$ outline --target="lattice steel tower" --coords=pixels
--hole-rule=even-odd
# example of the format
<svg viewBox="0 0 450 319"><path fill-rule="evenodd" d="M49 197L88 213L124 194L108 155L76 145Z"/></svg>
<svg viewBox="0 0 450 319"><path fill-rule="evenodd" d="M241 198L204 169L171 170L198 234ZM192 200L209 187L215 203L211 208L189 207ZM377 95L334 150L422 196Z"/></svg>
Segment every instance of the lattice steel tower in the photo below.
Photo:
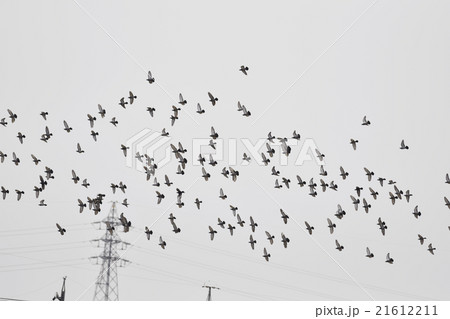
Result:
<svg viewBox="0 0 450 319"><path fill-rule="evenodd" d="M100 238L91 241L97 243L99 247L103 242L103 252L101 255L92 257L90 258L96 260L96 264L99 264L99 260L101 260L101 267L100 272L97 278L95 292L93 300L96 301L115 301L119 300L118 280L117 268L126 266L129 262L129 261L120 257L118 253L119 250L125 250L130 244L121 240L117 233L122 225L117 215L116 202L113 202L111 209L107 217L101 221L93 223L93 224L98 226L101 231L103 226L106 230L105 234ZM110 228L107 227L108 223Z"/></svg>

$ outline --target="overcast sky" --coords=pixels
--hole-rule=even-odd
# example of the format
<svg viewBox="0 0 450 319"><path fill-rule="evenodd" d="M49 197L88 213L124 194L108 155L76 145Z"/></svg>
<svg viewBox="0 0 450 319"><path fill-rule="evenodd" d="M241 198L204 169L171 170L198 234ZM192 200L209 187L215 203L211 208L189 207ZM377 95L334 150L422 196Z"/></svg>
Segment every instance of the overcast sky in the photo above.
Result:
<svg viewBox="0 0 450 319"><path fill-rule="evenodd" d="M0 296L31 300L49 300L60 287L62 276L67 276L67 300L92 300L100 265L94 265L87 259L103 252L89 241L105 234L89 224L106 217L112 201L128 200L130 207L118 206L135 227L128 233L119 232L120 238L134 245L123 256L133 263L118 270L120 300L205 300L207 291L201 287L205 282L222 288L212 293L214 300L392 300L429 299L448 300L450 293L448 286L450 216L442 197L450 197L450 185L445 184L445 174L450 171L448 88L450 84L449 3L441 1L327 1L241 2L213 3L209 1L83 1L47 1L1 1L0 6L2 49L0 53L0 118L8 116L8 107L19 116L16 122L0 128L0 150L9 155L0 166L0 185L11 190L6 200L0 202L1 223L0 228ZM239 156L246 151L242 139L255 143L270 131L277 137L291 137L293 129L302 135L298 148L293 146L288 166L280 165L279 147L270 165L233 166L241 173L236 183L219 174L227 159L205 169L213 176L207 183L201 177L201 167L192 165L192 145L195 138L208 138L213 125L226 145L235 140ZM174 159L156 172L160 182L167 173L175 185L154 188L142 172L128 166L119 146L144 129L159 131L165 127L170 133L172 143L182 142L189 162L184 176L175 175L177 163ZM326 181L338 183L338 192L328 190L314 198L296 184L296 175L319 181L319 167L314 160L299 166L293 162L306 138L312 140L325 155ZM367 181L363 166L375 172L375 176L395 180L400 189L414 193L409 204L404 199L392 206L388 193L393 187ZM95 217L91 210L79 214L76 199L106 193L102 212ZM47 165L53 169L55 177L41 196L49 206L39 207L32 191ZM357 185L363 187L363 196L373 205L369 213L353 209L350 197ZM273 163L292 183L290 188L275 189L270 170ZM174 127L170 127L171 108L181 91L187 101ZM249 215L258 223L255 251L249 247ZM117 104L131 89L139 98L125 110ZM87 190L71 181L71 169L92 185ZM238 206L240 215L246 222L244 229L237 225L228 205ZM99 134L97 143L91 137L87 113L98 117L94 128ZM234 237L217 225L217 217L236 226ZM108 185L122 181L128 186L127 193L112 193ZM176 186L185 191L183 208L174 207ZM174 213L182 233L173 234L167 214ZM253 113L248 119L237 112L237 100ZM54 135L47 144L39 140L47 125ZM338 203L348 212L341 221L333 217ZM389 227L383 238L376 223L380 216ZM304 220L316 227L312 237L304 232ZM143 234L144 227L152 225L154 235L149 242ZM351 174L345 182L338 176L341 164ZM329 234L326 217L338 224L333 236ZM208 101L208 90L220 99L214 108ZM281 231L292 240L286 250L281 243ZM163 202L157 206L155 189L167 195ZM208 225L219 231L213 242L209 240ZM147 70L151 70L157 81L151 85L146 82ZM280 207L291 217L287 225L282 224ZM96 104L101 104L107 111L105 120L100 118ZM15 188L26 191L20 203L15 200ZM275 236L274 246L265 239L265 229ZM423 215L417 220L411 213L417 204ZM63 237L56 230L56 221L68 230ZM166 251L157 245L159 235L167 241ZM250 68L248 77L238 71L242 63ZM10 162L14 151L21 160L19 167ZM367 188L378 190L380 197L375 202ZM69 135L63 130L63 119L74 129ZM357 152L349 145L350 138L359 139ZM261 257L265 246L271 255L270 263ZM204 202L199 212L193 203L196 196ZM195 114L197 102L207 111L204 115ZM22 146L16 138L18 131L27 135ZM369 246L376 258L365 258L365 247ZM43 161L35 167L29 154L34 154ZM365 114L372 123L368 128L360 124ZM346 248L341 253L335 249L335 238ZM218 198L221 186L229 197L225 201ZM428 238L422 247L416 238L419 233ZM437 248L433 257L426 249L430 242ZM120 123L116 129L108 122L114 115ZM384 261L388 251L395 261L391 266ZM407 152L399 149L402 138L410 148ZM146 107L156 107L154 119L146 111ZM38 115L42 110L50 113L46 122ZM83 146L84 154L75 153L77 142Z"/></svg>

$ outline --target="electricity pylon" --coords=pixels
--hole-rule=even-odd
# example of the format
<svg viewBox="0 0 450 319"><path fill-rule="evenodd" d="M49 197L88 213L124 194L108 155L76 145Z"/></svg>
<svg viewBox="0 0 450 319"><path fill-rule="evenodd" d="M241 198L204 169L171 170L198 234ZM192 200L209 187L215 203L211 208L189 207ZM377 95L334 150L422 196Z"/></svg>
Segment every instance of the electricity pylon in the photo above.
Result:
<svg viewBox="0 0 450 319"><path fill-rule="evenodd" d="M104 225L106 229L105 234L99 239L92 240L92 242L96 242L99 247L101 242L103 242L103 252L101 255L92 257L90 258L96 260L97 265L101 259L101 267L100 272L97 278L95 292L93 300L96 301L118 301L119 299L118 280L117 267L123 267L127 265L129 261L120 257L117 251L120 250L125 250L130 244L121 240L117 233L117 231L121 225L117 215L116 202L113 202L111 209L107 217L101 221L93 223L99 225L99 229L102 229L102 225ZM107 222L111 228L108 230Z"/></svg>
<svg viewBox="0 0 450 319"><path fill-rule="evenodd" d="M203 284L202 288L208 288L208 295L206 301L210 301L212 300L211 297L211 290L214 289L220 290L220 288L212 286L204 285Z"/></svg>

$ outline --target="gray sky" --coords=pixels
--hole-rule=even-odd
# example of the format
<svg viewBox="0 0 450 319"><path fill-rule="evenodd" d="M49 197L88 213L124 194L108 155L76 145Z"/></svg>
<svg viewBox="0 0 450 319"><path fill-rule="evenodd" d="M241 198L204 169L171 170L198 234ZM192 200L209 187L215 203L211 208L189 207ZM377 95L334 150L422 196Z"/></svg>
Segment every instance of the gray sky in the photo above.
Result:
<svg viewBox="0 0 450 319"><path fill-rule="evenodd" d="M123 256L134 263L119 270L120 300L204 300L207 292L200 287L206 282L223 288L212 295L215 300L312 300L333 299L362 300L431 299L448 300L450 294L446 280L449 263L449 214L442 197L450 197L450 188L444 182L450 160L448 147L449 127L449 22L447 16L450 4L442 1L379 1L372 7L372 1L286 1L281 3L228 1L225 5L208 1L172 2L142 1L79 1L89 16L73 1L3 1L0 6L3 49L0 53L1 117L7 117L7 107L19 115L17 122L1 128L0 150L9 155L0 168L0 184L11 190L7 200L0 202L3 219L0 228L0 296L47 301L60 287L62 276L67 275L67 300L91 300L99 268L85 259L102 251L88 242L103 235L89 224L106 216L110 201L128 199L130 208L119 207L137 228L120 237L136 245ZM334 180L339 186L339 192L327 191L312 199L306 188L275 189L269 166L237 166L240 176L235 184L219 174L226 161L206 168L213 178L208 182L200 179L201 169L192 165L192 138L207 138L212 124L223 139L247 138L255 142L272 131L274 135L290 137L293 130L313 140L326 156L327 182ZM127 166L119 146L144 128L158 131L166 126L174 142L181 141L188 150L189 163L184 177L177 176L175 160L156 173L161 183L165 173L185 192L183 209L171 206L176 197L174 188L160 187L166 198L161 205L156 205L155 189L142 173ZM393 188L366 181L363 167L373 170L376 175L395 180L400 188L414 193L409 205L404 199L392 206L387 195ZM46 165L54 169L56 178L42 195L49 207L38 207L32 189ZM108 194L102 212L96 217L90 210L79 215L76 201L101 192ZM299 166L276 166L294 182L296 174L319 181L318 166L312 161ZM228 205L236 205L247 224L233 236L216 226L218 218L236 224ZM166 215L152 227L155 235L148 243L141 230L152 223L165 211L174 213L183 232L174 235ZM357 185L364 187L363 196L373 205L369 214L353 210L349 196ZM97 120L98 142L92 140L86 114L97 114L98 102L107 110L107 118ZM174 127L170 127L171 106L181 91L188 102ZM250 214L260 226L254 237L258 242L253 252L248 243ZM117 102L131 89L139 98L124 111ZM434 257L418 244L417 233L424 235L437 249ZM92 185L87 191L70 180L72 168ZM128 194L111 194L109 183L126 182ZM238 99L253 113L250 118L243 117L235 110ZM375 224L379 216L388 224L387 236L383 237ZM47 124L54 135L47 145L39 139ZM316 227L312 240L302 229L304 219ZM325 218L330 217L338 224L334 235L329 235ZM334 215L338 203L348 212L344 220L337 220ZM279 241L282 231L292 240L286 250ZM341 164L351 174L345 182L338 177ZM265 238L264 229L274 234L276 243L271 247ZM149 85L146 81L146 70L151 70L158 84ZM208 103L208 90L220 99L214 108ZM279 207L292 217L287 225L282 224ZM165 252L156 244L159 234L168 242ZM369 185L381 194L378 200L369 199ZM24 189L25 195L19 203L15 199L14 189ZM208 224L219 232L213 242L209 240ZM68 229L63 237L56 232L55 221ZM261 256L265 246L273 256L268 264ZM417 220L410 214L418 204L423 216ZM67 120L74 131L69 134L63 131L62 120ZM237 70L243 63L251 68L247 77ZM366 245L376 254L374 259L364 258ZM18 168L11 161L13 151L22 159ZM373 122L368 128L360 125L364 114ZM351 149L349 138L359 139L358 151ZM198 212L193 202L197 196L205 203ZM144 110L150 105L157 109L154 119ZM37 167L31 162L31 152L43 161ZM201 116L195 113L197 101L207 112ZM15 136L19 131L27 136L22 146ZM402 138L411 148L407 151L398 150ZM226 202L218 198L220 186L228 195ZM108 123L113 115L120 121L117 129ZM388 251L396 261L391 265L384 263ZM340 253L335 249L335 238L346 248ZM86 152L81 155L74 152L78 141ZM45 110L50 113L47 123L38 114ZM103 30L120 43L121 49ZM238 140L239 154L245 151Z"/></svg>

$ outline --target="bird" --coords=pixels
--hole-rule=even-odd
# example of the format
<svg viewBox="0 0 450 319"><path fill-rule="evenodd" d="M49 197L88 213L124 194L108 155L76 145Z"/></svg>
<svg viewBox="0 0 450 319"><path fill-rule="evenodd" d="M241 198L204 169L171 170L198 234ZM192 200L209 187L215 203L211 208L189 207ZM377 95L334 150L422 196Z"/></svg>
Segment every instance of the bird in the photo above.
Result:
<svg viewBox="0 0 450 319"><path fill-rule="evenodd" d="M130 227L131 227L131 221L127 221L129 220L125 217L123 213L122 212L119 219L121 223L124 228L124 232L128 232Z"/></svg>
<svg viewBox="0 0 450 319"><path fill-rule="evenodd" d="M5 189L4 186L1 187L2 197L4 201L6 199L6 195L9 194L9 190Z"/></svg>
<svg viewBox="0 0 450 319"><path fill-rule="evenodd" d="M252 230L252 232L255 232L255 230L258 225L259 224L255 223L251 215L250 217L250 224L249 224Z"/></svg>
<svg viewBox="0 0 450 319"><path fill-rule="evenodd" d="M234 216L236 216L236 212L238 209L238 207L233 207L235 206L230 205L230 208Z"/></svg>
<svg viewBox="0 0 450 319"><path fill-rule="evenodd" d="M126 197L122 202L121 204L126 207L130 206L129 205L129 202L128 204Z"/></svg>
<svg viewBox="0 0 450 319"><path fill-rule="evenodd" d="M372 254L371 252L369 248L370 247L366 247L366 257L371 258L375 257L374 256L373 252Z"/></svg>
<svg viewBox="0 0 450 319"><path fill-rule="evenodd" d="M165 249L166 245L166 243L162 238L162 236L160 236L159 239L159 246L163 249Z"/></svg>
<svg viewBox="0 0 450 319"><path fill-rule="evenodd" d="M218 222L217 226L218 224L221 228L225 229L225 226L226 222L221 220L222 219L218 218Z"/></svg>
<svg viewBox="0 0 450 319"><path fill-rule="evenodd" d="M20 161L20 160L16 155L14 151L12 154L13 155L13 159L12 162L17 166L19 165Z"/></svg>
<svg viewBox="0 0 450 319"><path fill-rule="evenodd" d="M129 103L127 102L126 102L124 97L123 96L120 100L119 105L120 105L125 109L127 104Z"/></svg>
<svg viewBox="0 0 450 319"><path fill-rule="evenodd" d="M287 248L287 245L290 241L290 239L285 236L284 233L281 233L282 240L281 241L283 244L284 248Z"/></svg>
<svg viewBox="0 0 450 319"><path fill-rule="evenodd" d="M448 184L450 184L450 178L448 172L446 175L446 179L445 183Z"/></svg>
<svg viewBox="0 0 450 319"><path fill-rule="evenodd" d="M362 187L356 186L355 190L358 196L359 198L361 194L361 191L364 189Z"/></svg>
<svg viewBox="0 0 450 319"><path fill-rule="evenodd" d="M200 204L203 202L197 198L196 198L194 203L195 203L198 209L200 209Z"/></svg>
<svg viewBox="0 0 450 319"><path fill-rule="evenodd" d="M352 204L354 205L356 212L358 209L358 205L360 202L360 200L355 198L354 196L350 195L352 202Z"/></svg>
<svg viewBox="0 0 450 319"><path fill-rule="evenodd" d="M421 245L423 245L426 238L426 237L421 236L423 235L418 234L418 239Z"/></svg>
<svg viewBox="0 0 450 319"><path fill-rule="evenodd" d="M42 188L39 188L36 186L35 185L33 190L35 193L36 198L38 198L40 193L41 191L42 193Z"/></svg>
<svg viewBox="0 0 450 319"><path fill-rule="evenodd" d="M117 122L116 117L113 117L110 122L112 124L116 127L118 123L118 120Z"/></svg>
<svg viewBox="0 0 450 319"><path fill-rule="evenodd" d="M196 113L201 114L205 113L205 110L201 108L201 106L198 102L197 105L197 109Z"/></svg>
<svg viewBox="0 0 450 319"><path fill-rule="evenodd" d="M450 201L446 198L448 197L444 197L445 204L450 210Z"/></svg>
<svg viewBox="0 0 450 319"><path fill-rule="evenodd" d="M217 139L219 136L217 132L215 130L213 126L211 126L211 133L210 137L213 139Z"/></svg>
<svg viewBox="0 0 450 319"><path fill-rule="evenodd" d="M169 136L169 131L168 133L164 127L161 132L161 136L167 136L165 137Z"/></svg>
<svg viewBox="0 0 450 319"><path fill-rule="evenodd" d="M274 153L275 155L275 150L271 148L271 147L267 142L266 144L267 152L271 158L272 156L273 158Z"/></svg>
<svg viewBox="0 0 450 319"><path fill-rule="evenodd" d="M296 175L296 177L298 181L298 182L297 184L301 186L299 187L304 187L302 186L306 185L306 182L302 180L302 178L298 175Z"/></svg>
<svg viewBox="0 0 450 319"><path fill-rule="evenodd" d="M284 223L287 224L287 222L289 218L289 216L282 210L284 209L280 209L281 217L282 218Z"/></svg>
<svg viewBox="0 0 450 319"><path fill-rule="evenodd" d="M337 239L335 240L336 248L338 251L342 251L344 248L344 246L343 246L339 243Z"/></svg>
<svg viewBox="0 0 450 319"><path fill-rule="evenodd" d="M99 134L99 133L92 130L91 131L91 135L93 138L96 143L97 141L97 137Z"/></svg>
<svg viewBox="0 0 450 319"><path fill-rule="evenodd" d="M291 182L290 179L287 179L283 177L282 180L282 181L286 186L289 190L289 183Z"/></svg>
<svg viewBox="0 0 450 319"><path fill-rule="evenodd" d="M300 134L297 133L295 129L293 132L293 134L292 138L298 140L300 140L301 137Z"/></svg>
<svg viewBox="0 0 450 319"><path fill-rule="evenodd" d="M250 162L251 158L252 157L250 157L245 153L243 153L243 157L242 160L249 162Z"/></svg>
<svg viewBox="0 0 450 319"><path fill-rule="evenodd" d="M5 158L7 157L7 154L4 153L0 151L0 162L3 163Z"/></svg>
<svg viewBox="0 0 450 319"><path fill-rule="evenodd" d="M335 215L338 219L342 219L345 214L346 216L346 213L342 208L340 204L338 204L337 207L338 207L337 211Z"/></svg>
<svg viewBox="0 0 450 319"><path fill-rule="evenodd" d="M81 144L77 143L77 148L76 152L80 154L85 152L83 151L85 150L82 150L80 145Z"/></svg>
<svg viewBox="0 0 450 319"><path fill-rule="evenodd" d="M6 122L5 118L2 118L0 121L0 125L4 126L5 127L6 127L8 123Z"/></svg>
<svg viewBox="0 0 450 319"><path fill-rule="evenodd" d="M247 66L241 65L240 69L238 70L241 71L244 75L248 75L247 72L249 69Z"/></svg>
<svg viewBox="0 0 450 319"><path fill-rule="evenodd" d="M206 180L204 181L208 181L208 180L211 176L209 173L208 174L203 166L202 168L202 177Z"/></svg>
<svg viewBox="0 0 450 319"><path fill-rule="evenodd" d="M72 170L72 180L76 185L80 179L76 174L74 170Z"/></svg>
<svg viewBox="0 0 450 319"><path fill-rule="evenodd" d="M418 219L419 216L421 216L421 213L418 209L418 205L416 205L412 214L413 214L416 219Z"/></svg>
<svg viewBox="0 0 450 319"><path fill-rule="evenodd" d="M322 188L322 190L324 193L329 185L326 183L325 182L323 179L320 179L321 184L320 185Z"/></svg>
<svg viewBox="0 0 450 319"><path fill-rule="evenodd" d="M267 159L265 155L263 154L265 153L261 153L262 161L265 165L266 167L270 161L270 159Z"/></svg>
<svg viewBox="0 0 450 319"><path fill-rule="evenodd" d="M43 207L48 205L46 204L44 199L43 199L41 200L40 201L38 205L39 206Z"/></svg>
<svg viewBox="0 0 450 319"><path fill-rule="evenodd" d="M230 232L231 236L233 236L233 231L235 228L235 226L233 226L230 224L228 224L228 228Z"/></svg>
<svg viewBox="0 0 450 319"><path fill-rule="evenodd" d="M344 181L347 177L348 175L349 177L349 173L345 171L343 167L341 165L340 168L340 173L341 171L340 175Z"/></svg>
<svg viewBox="0 0 450 319"><path fill-rule="evenodd" d="M106 229L110 234L112 236L115 229L116 228L112 225L111 224L109 221L106 221Z"/></svg>
<svg viewBox="0 0 450 319"><path fill-rule="evenodd" d="M281 189L283 186L279 184L279 183L278 179L275 180L275 184L274 188Z"/></svg>
<svg viewBox="0 0 450 319"><path fill-rule="evenodd" d="M323 166L324 165L321 165L320 168L320 174L318 174L322 176L326 176L328 175L327 170L326 172Z"/></svg>
<svg viewBox="0 0 450 319"><path fill-rule="evenodd" d="M268 254L266 248L264 248L263 251L263 256L268 263L269 259L271 256L272 255Z"/></svg>
<svg viewBox="0 0 450 319"><path fill-rule="evenodd" d="M408 203L409 203L409 200L411 196L412 198L413 194L410 193L410 190L407 190L405 194L405 197Z"/></svg>
<svg viewBox="0 0 450 319"><path fill-rule="evenodd" d="M41 160L37 158L37 157L32 154L31 155L32 159L35 165L38 165Z"/></svg>
<svg viewBox="0 0 450 319"><path fill-rule="evenodd" d="M368 181L371 181L372 177L373 175L374 177L374 172L371 171L365 167L364 166L365 173L366 171L366 176L368 177Z"/></svg>
<svg viewBox="0 0 450 319"><path fill-rule="evenodd" d="M371 197L372 195L375 200L376 200L378 195L379 195L379 193L375 191L370 187L369 186L369 190L371 193Z"/></svg>
<svg viewBox="0 0 450 319"><path fill-rule="evenodd" d="M209 227L209 231L211 242L214 238L214 234L215 234L218 232L216 231L210 226Z"/></svg>
<svg viewBox="0 0 450 319"><path fill-rule="evenodd" d="M59 233L62 235L64 235L66 231L66 229L62 228L57 222L56 225Z"/></svg>
<svg viewBox="0 0 450 319"><path fill-rule="evenodd" d="M267 241L268 239L271 245L272 245L274 241L273 240L275 237L272 235L267 231L265 231L266 237L267 235Z"/></svg>
<svg viewBox="0 0 450 319"><path fill-rule="evenodd" d="M27 137L25 135L20 132L18 132L17 138L18 138L21 144L23 144L23 140Z"/></svg>
<svg viewBox="0 0 450 319"><path fill-rule="evenodd" d="M155 82L155 79L152 75L151 71L148 71L147 77L146 81L150 83L148 84L151 84Z"/></svg>
<svg viewBox="0 0 450 319"><path fill-rule="evenodd" d="M320 161L324 161L323 160L325 156L323 153L322 153L317 149L315 149L316 154Z"/></svg>
<svg viewBox="0 0 450 319"><path fill-rule="evenodd" d="M362 122L363 122L362 125L367 126L368 126L372 123L371 122L367 120L366 116L364 116Z"/></svg>
<svg viewBox="0 0 450 319"><path fill-rule="evenodd" d="M188 101L184 99L181 93L179 93L179 101L178 103L182 105L185 105L187 102Z"/></svg>
<svg viewBox="0 0 450 319"><path fill-rule="evenodd" d="M258 241L254 240L252 235L250 235L249 239L250 239L249 243L250 243L252 250L254 250L254 246L257 242Z"/></svg>
<svg viewBox="0 0 450 319"><path fill-rule="evenodd" d="M211 102L213 106L215 106L217 101L218 101L218 98L214 97L209 91L208 94L210 101Z"/></svg>
<svg viewBox="0 0 450 319"><path fill-rule="evenodd" d="M223 199L224 201L227 197L227 195L225 195L222 188L220 188L220 193L219 198Z"/></svg>
<svg viewBox="0 0 450 319"><path fill-rule="evenodd" d="M436 248L433 248L431 243L428 245L428 249L427 249L433 256L434 254L434 250L436 250Z"/></svg>
<svg viewBox="0 0 450 319"><path fill-rule="evenodd" d="M382 218L378 218L378 220L377 225L378 225L380 230L381 230L383 236L385 236L385 231L388 227L386 226L385 222L380 219Z"/></svg>
<svg viewBox="0 0 450 319"><path fill-rule="evenodd" d="M14 123L17 118L19 118L16 116L18 115L14 113L9 109L7 109L7 110L9 114L9 118L10 118L12 123Z"/></svg>
<svg viewBox="0 0 450 319"><path fill-rule="evenodd" d="M87 182L87 179L84 179L82 183L82 186L86 188L88 188L90 185L91 184Z"/></svg>
<svg viewBox="0 0 450 319"><path fill-rule="evenodd" d="M350 143L352 146L355 151L357 147L356 145L359 141L358 140L350 139Z"/></svg>
<svg viewBox="0 0 450 319"><path fill-rule="evenodd" d="M67 133L69 133L73 130L72 127L71 128L65 120L63 121L64 129Z"/></svg>
<svg viewBox="0 0 450 319"><path fill-rule="evenodd" d="M277 137L273 136L272 135L270 131L268 134L267 140L269 140L269 142L273 143L275 138Z"/></svg>
<svg viewBox="0 0 450 319"><path fill-rule="evenodd" d="M389 192L390 200L391 198L392 205L395 205L395 201L398 197L393 195L393 193L391 192Z"/></svg>
<svg viewBox="0 0 450 319"><path fill-rule="evenodd" d="M336 229L336 224L332 222L329 218L327 218L328 226L330 233L331 234L333 234L335 227Z"/></svg>
<svg viewBox="0 0 450 319"><path fill-rule="evenodd" d="M99 104L98 103L98 108L99 112L98 112L102 118L104 118L106 114L106 110L102 108L103 107Z"/></svg>
<svg viewBox="0 0 450 319"><path fill-rule="evenodd" d="M176 234L181 232L181 229L179 227L178 228L176 224L172 219L171 224L173 228L172 231Z"/></svg>
<svg viewBox="0 0 450 319"><path fill-rule="evenodd" d="M383 182L387 179L381 177L377 179L379 181L381 186L383 187Z"/></svg>
<svg viewBox="0 0 450 319"><path fill-rule="evenodd" d="M393 264L394 260L394 259L390 257L390 253L388 253L386 257L386 262L390 264Z"/></svg>
<svg viewBox="0 0 450 319"><path fill-rule="evenodd" d="M405 145L404 139L403 141L402 139L400 149L402 150L406 150L404 149L408 150L409 148L409 146Z"/></svg>
<svg viewBox="0 0 450 319"><path fill-rule="evenodd" d="M402 191L397 188L398 187L394 185L394 189L398 199L401 200L402 198L403 191Z"/></svg>
<svg viewBox="0 0 450 319"><path fill-rule="evenodd" d="M370 212L369 211L369 208L371 208L371 204L368 204L365 198L363 198L363 208L364 208L366 213Z"/></svg>
<svg viewBox="0 0 450 319"><path fill-rule="evenodd" d="M82 213L84 208L86 207L86 204L82 202L79 198L78 200L79 212Z"/></svg>
<svg viewBox="0 0 450 319"><path fill-rule="evenodd" d="M129 98L128 96L130 103L131 106L133 104L135 99L137 99L137 95L136 97L132 92L133 91L129 91Z"/></svg>
<svg viewBox="0 0 450 319"><path fill-rule="evenodd" d="M160 204L162 200L163 199L165 198L164 194L159 193L161 192L156 191L157 195L157 204Z"/></svg>
<svg viewBox="0 0 450 319"><path fill-rule="evenodd" d="M93 128L94 126L95 120L96 122L96 117L94 117L89 114L87 114L88 120L90 123L90 127Z"/></svg>
<svg viewBox="0 0 450 319"><path fill-rule="evenodd" d="M21 198L24 193L24 191L18 190L16 189L15 191L17 195L17 201L20 201Z"/></svg>
<svg viewBox="0 0 450 319"><path fill-rule="evenodd" d="M236 217L237 219L237 224L238 224L242 227L244 227L245 221L241 219L241 218L238 213Z"/></svg>
<svg viewBox="0 0 450 319"><path fill-rule="evenodd" d="M232 177L233 182L235 182L237 180L237 176L239 176L239 171L235 170L231 167L229 167L230 173Z"/></svg>
<svg viewBox="0 0 450 319"><path fill-rule="evenodd" d="M122 144L121 143L121 147L120 147L125 157L127 157L127 150L130 148L126 146Z"/></svg>

